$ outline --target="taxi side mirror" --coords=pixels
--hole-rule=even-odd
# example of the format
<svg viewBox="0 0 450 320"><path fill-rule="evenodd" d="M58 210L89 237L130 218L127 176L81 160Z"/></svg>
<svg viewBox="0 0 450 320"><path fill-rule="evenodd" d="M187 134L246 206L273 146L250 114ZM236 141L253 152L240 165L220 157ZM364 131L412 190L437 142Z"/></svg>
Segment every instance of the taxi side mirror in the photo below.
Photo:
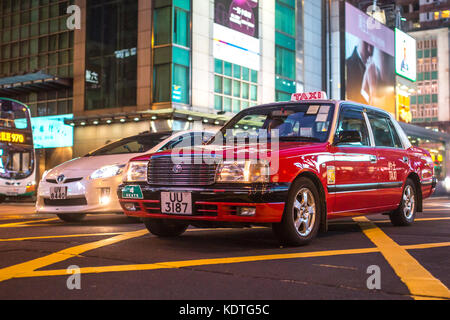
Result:
<svg viewBox="0 0 450 320"><path fill-rule="evenodd" d="M340 132L338 137L336 137L335 141L335 145L342 144L358 143L362 143L362 138L360 132L355 130L345 130L347 131L342 131Z"/></svg>

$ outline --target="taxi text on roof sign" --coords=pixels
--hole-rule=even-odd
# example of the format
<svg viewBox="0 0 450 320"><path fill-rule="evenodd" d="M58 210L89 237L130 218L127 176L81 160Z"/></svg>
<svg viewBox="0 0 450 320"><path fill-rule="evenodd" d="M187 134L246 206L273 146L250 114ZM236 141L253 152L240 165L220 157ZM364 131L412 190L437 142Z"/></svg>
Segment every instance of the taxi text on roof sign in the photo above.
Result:
<svg viewBox="0 0 450 320"><path fill-rule="evenodd" d="M325 92L321 91L319 91L315 92L297 93L292 94L291 101L298 101L317 100L327 100L327 95Z"/></svg>

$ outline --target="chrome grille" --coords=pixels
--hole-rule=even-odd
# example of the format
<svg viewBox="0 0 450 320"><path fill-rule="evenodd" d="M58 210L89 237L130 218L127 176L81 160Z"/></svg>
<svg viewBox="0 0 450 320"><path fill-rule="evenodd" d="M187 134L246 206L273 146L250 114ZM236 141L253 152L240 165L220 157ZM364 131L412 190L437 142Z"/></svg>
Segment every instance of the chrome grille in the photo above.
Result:
<svg viewBox="0 0 450 320"><path fill-rule="evenodd" d="M215 180L217 164L208 164L197 158L186 157L186 160L179 165L173 162L171 156L164 156L160 157L154 157L149 161L148 170L148 183L152 185L175 185L179 186L183 185L188 186L200 186L211 185L215 183Z"/></svg>

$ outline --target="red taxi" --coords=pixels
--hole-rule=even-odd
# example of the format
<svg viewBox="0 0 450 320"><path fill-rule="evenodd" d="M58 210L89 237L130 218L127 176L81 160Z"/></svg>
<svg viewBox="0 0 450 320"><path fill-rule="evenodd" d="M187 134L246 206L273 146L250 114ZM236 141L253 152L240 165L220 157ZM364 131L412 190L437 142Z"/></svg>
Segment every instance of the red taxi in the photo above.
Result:
<svg viewBox="0 0 450 320"><path fill-rule="evenodd" d="M135 158L130 161L122 184L117 191L121 205L127 215L142 218L149 231L157 236L168 237L181 235L189 225L200 227L244 227L254 225L270 226L281 243L289 245L302 245L311 241L320 230L327 230L328 220L381 213L388 214L394 226L406 226L412 224L417 212L421 212L423 200L433 194L436 184L431 156L427 151L413 146L395 119L388 113L380 109L352 102L328 100L323 92L293 94L292 101L264 105L245 109L228 122L206 145L194 148L181 148Z"/></svg>

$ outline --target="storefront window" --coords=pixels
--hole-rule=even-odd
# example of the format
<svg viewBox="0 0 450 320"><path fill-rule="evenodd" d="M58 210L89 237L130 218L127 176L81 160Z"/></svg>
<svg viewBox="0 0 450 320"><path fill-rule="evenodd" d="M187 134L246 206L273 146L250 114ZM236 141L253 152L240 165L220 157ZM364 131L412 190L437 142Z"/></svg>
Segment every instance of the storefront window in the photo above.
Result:
<svg viewBox="0 0 450 320"><path fill-rule="evenodd" d="M409 136L409 140L413 145L424 149L430 152L432 159L434 163L435 175L439 181L445 179L447 172L446 174L445 164L447 160L446 157L446 153L445 144L442 142L414 136Z"/></svg>

